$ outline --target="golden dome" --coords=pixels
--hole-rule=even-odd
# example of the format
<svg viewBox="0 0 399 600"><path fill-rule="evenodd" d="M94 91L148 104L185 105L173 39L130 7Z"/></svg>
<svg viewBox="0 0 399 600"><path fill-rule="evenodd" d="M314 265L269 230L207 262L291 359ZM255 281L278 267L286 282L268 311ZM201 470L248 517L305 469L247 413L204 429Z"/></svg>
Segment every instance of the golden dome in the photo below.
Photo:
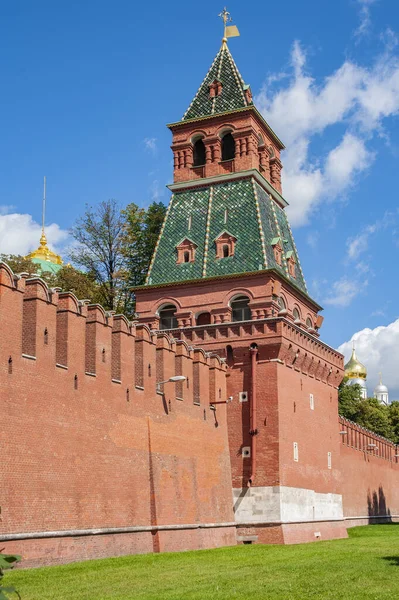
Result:
<svg viewBox="0 0 399 600"><path fill-rule="evenodd" d="M40 240L40 244L38 248L34 251L30 253L27 257L32 260L36 259L42 261L46 261L58 265L62 265L63 263L62 258L48 248L46 236L43 229L42 234Z"/></svg>
<svg viewBox="0 0 399 600"><path fill-rule="evenodd" d="M351 379L359 378L363 379L367 379L367 370L365 366L357 359L354 347L352 353L350 360L345 364L345 376Z"/></svg>

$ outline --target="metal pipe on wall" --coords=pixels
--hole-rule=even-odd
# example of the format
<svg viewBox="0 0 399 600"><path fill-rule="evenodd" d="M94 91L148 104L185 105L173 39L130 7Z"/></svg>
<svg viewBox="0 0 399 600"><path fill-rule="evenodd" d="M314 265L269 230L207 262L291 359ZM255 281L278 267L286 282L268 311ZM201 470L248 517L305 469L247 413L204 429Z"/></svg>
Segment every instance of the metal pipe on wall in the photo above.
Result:
<svg viewBox="0 0 399 600"><path fill-rule="evenodd" d="M250 430L249 432L251 436L251 473L248 482L248 487L252 486L253 484L256 471L256 438L258 431L256 427L257 419L256 377L256 368L258 349L257 344L252 344L250 348L251 374L250 408Z"/></svg>

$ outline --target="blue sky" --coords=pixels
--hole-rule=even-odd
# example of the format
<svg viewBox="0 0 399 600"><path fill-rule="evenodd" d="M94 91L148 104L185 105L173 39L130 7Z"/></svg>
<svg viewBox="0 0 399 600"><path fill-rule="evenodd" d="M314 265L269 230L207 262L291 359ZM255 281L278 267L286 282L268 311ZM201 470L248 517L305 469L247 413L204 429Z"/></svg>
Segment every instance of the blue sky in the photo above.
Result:
<svg viewBox="0 0 399 600"><path fill-rule="evenodd" d="M384 378L399 397L399 370L396 366L395 349L399 343L398 297L399 221L397 182L399 151L399 3L395 0L338 0L328 2L287 0L278 4L258 1L249 4L233 0L227 6L242 34L228 44L245 81L250 83L259 109L288 148L283 155L284 193L290 203L289 214L310 293L325 307L322 339L348 353L352 336L356 336L359 355L369 367L371 387L376 383L377 373L382 367ZM142 3L93 1L58 3L43 0L0 2L0 63L2 76L0 158L0 252L27 252L38 243L43 175L48 176L47 232L54 246L61 250L68 243L67 231L87 203L94 204L108 197L147 206L153 199L169 201L165 185L172 180L171 136L165 125L182 117L220 46L222 26L217 16L224 5L206 0L198 7L182 1Z"/></svg>

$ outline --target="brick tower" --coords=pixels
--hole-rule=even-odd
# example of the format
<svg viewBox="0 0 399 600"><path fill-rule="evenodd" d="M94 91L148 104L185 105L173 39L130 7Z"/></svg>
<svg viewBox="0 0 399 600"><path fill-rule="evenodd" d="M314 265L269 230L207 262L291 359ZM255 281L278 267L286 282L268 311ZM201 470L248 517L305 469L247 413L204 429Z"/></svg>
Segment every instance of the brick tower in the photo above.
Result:
<svg viewBox="0 0 399 600"><path fill-rule="evenodd" d="M174 183L169 186L172 196L145 285L136 291L139 320L156 330L162 329L193 346L199 345L226 358L228 366L228 422L234 508L239 541L282 542L308 541L345 536L340 489L337 389L343 373L343 357L318 339L323 318L318 314L321 308L308 294L297 251L285 211L287 204L282 195L280 151L285 147L254 105L250 86L244 83L224 39L222 45L192 102L181 120L169 125L173 137ZM188 381L175 387L178 398L189 394ZM196 389L201 391L201 382L197 381Z"/></svg>

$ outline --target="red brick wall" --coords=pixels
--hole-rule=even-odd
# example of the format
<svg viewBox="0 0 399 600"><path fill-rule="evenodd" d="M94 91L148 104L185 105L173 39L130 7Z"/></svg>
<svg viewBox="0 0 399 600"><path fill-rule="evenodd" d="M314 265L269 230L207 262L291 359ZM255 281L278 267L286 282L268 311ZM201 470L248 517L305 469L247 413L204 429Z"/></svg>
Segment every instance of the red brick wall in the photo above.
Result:
<svg viewBox="0 0 399 600"><path fill-rule="evenodd" d="M1 506L0 536L8 534L112 528L215 524L232 522L230 463L228 450L225 404L217 405L217 426L209 402L210 396L226 395L225 367L218 358L201 355L201 378L200 405L194 405L192 399L176 400L176 386L172 382L164 385L164 396L156 392L157 376L167 379L175 374L176 344L166 336L156 337L141 325L136 331L124 318L106 316L101 307L80 307L72 294L52 295L39 280L19 280L16 287L6 267L0 267L0 377L2 408L2 468L0 472ZM82 538L57 538L1 543L8 549L23 554L28 564L49 563L67 560L142 551L210 546L236 542L233 528L203 529L138 533ZM182 372L194 387L193 364L197 353L183 345ZM137 344L143 347L143 390L135 387L134 356ZM36 340L29 347L35 358L22 357L22 339ZM56 367L56 348L66 364ZM23 306L28 302L29 310L22 319ZM44 329L48 332L45 344Z"/></svg>
<svg viewBox="0 0 399 600"><path fill-rule="evenodd" d="M339 439L337 432L338 401L336 388L314 377L303 373L299 368L278 364L278 400L279 412L280 484L287 486L311 489L321 493L340 493L339 462ZM294 461L294 454L293 445L295 441L298 445L298 462ZM314 395L314 411L310 407L310 394ZM331 469L328 468L328 452L331 452Z"/></svg>
<svg viewBox="0 0 399 600"><path fill-rule="evenodd" d="M300 307L304 323L309 315L313 323L317 318L318 306L291 286L276 274L266 275L261 272L259 274L243 275L233 278L228 278L217 281L206 279L198 283L186 282L182 285L170 285L159 287L143 287L136 290L137 300L137 307L140 322L146 323L155 329L159 327L156 315L157 311L163 304L170 303L175 304L177 308L176 318L180 314L184 314L188 325L196 325L196 315L204 311L211 312L211 323L227 322L231 320L231 312L228 304L235 295L247 295L250 299L249 305L253 312L253 319L257 319L276 315L279 310L275 293L276 285L281 285L281 291L277 294L283 296L287 305L287 319L294 321L293 312L295 305Z"/></svg>
<svg viewBox="0 0 399 600"><path fill-rule="evenodd" d="M398 447L381 437L376 435L361 427L341 418L338 430L347 434L340 434L340 481L343 498L344 515L349 521L349 525L354 525L377 521L385 516L399 516L399 496L398 491L399 475L398 452ZM376 444L375 448L368 445ZM361 521L359 517L366 517Z"/></svg>

